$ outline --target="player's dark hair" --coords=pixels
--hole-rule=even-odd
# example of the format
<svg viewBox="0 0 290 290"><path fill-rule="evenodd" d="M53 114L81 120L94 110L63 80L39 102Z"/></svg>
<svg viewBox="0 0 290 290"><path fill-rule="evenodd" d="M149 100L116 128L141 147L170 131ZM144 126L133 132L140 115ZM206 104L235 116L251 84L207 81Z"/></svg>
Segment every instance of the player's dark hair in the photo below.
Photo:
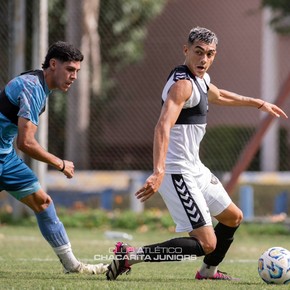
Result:
<svg viewBox="0 0 290 290"><path fill-rule="evenodd" d="M215 43L217 46L218 42L218 39L215 33L206 28L200 27L196 27L192 29L191 29L188 36L188 42L191 46L196 40L204 42L208 44Z"/></svg>
<svg viewBox="0 0 290 290"><path fill-rule="evenodd" d="M53 43L49 48L43 64L42 63L42 68L45 69L49 67L49 65L50 59L54 58L62 62L73 61L82 61L84 57L82 53L76 48L72 45L66 42L60 41L56 41L58 42Z"/></svg>

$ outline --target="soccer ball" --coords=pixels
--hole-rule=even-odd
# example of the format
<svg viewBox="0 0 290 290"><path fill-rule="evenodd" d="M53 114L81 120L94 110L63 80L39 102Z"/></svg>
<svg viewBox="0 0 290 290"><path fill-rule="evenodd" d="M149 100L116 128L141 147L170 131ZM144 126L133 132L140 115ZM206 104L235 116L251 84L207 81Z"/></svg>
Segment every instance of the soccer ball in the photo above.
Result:
<svg viewBox="0 0 290 290"><path fill-rule="evenodd" d="M272 247L263 253L259 259L258 264L258 272L263 281L269 284L286 284L290 283L290 253L287 249L280 247Z"/></svg>

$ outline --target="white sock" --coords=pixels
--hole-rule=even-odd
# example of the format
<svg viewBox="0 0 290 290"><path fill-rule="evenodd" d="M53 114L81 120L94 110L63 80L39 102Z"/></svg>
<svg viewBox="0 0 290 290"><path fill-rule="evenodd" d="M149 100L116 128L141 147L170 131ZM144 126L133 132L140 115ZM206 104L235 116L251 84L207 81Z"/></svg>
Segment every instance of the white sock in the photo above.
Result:
<svg viewBox="0 0 290 290"><path fill-rule="evenodd" d="M59 258L62 264L67 271L69 271L73 272L77 270L80 264L81 263L77 260L72 251L71 244L69 243L59 247L53 248L54 251Z"/></svg>
<svg viewBox="0 0 290 290"><path fill-rule="evenodd" d="M199 271L200 274L204 277L212 277L216 274L217 270L218 267L216 266L210 266L204 263L203 263Z"/></svg>

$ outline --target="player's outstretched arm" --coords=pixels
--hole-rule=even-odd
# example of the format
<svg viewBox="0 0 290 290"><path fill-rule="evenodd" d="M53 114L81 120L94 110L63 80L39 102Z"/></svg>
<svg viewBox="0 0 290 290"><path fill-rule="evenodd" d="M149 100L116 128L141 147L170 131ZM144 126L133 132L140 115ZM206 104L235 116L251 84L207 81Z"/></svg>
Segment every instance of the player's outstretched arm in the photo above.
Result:
<svg viewBox="0 0 290 290"><path fill-rule="evenodd" d="M212 84L209 85L208 98L209 102L219 105L230 106L244 106L255 107L276 117L281 117L288 118L287 114L279 107L274 104L265 101L257 98L253 98L244 96L225 90L219 89Z"/></svg>
<svg viewBox="0 0 290 290"><path fill-rule="evenodd" d="M279 117L281 116L287 119L288 117L284 111L279 107L274 104L264 101L264 102L260 108L258 108L262 111L267 112L273 115L274 116Z"/></svg>

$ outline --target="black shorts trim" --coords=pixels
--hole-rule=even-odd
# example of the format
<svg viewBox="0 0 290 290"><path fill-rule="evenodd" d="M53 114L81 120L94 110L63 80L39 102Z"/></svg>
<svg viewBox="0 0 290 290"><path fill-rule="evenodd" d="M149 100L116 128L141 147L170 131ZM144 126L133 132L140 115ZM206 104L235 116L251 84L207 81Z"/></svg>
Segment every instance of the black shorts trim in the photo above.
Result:
<svg viewBox="0 0 290 290"><path fill-rule="evenodd" d="M189 191L187 187L184 179L182 175L180 174L172 174L172 180L177 194L183 206L186 213L191 224L193 229L195 229L205 225L206 223L205 219L204 218L195 201Z"/></svg>

